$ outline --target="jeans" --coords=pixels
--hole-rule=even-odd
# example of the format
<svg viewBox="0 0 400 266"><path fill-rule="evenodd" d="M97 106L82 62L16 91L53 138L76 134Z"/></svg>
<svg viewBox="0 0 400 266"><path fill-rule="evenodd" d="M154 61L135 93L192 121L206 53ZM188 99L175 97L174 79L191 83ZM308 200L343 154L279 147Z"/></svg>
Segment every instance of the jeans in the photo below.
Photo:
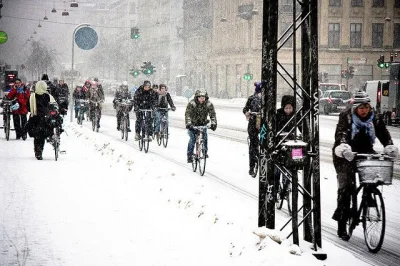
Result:
<svg viewBox="0 0 400 266"><path fill-rule="evenodd" d="M188 144L187 152L187 156L188 158L192 156L194 150L196 139L197 130L193 129L189 129L188 132L188 134L190 138ZM203 136L205 151L207 154L208 148L208 141L207 128L203 129Z"/></svg>
<svg viewBox="0 0 400 266"><path fill-rule="evenodd" d="M162 111L158 111L156 112L155 123L155 131L156 133L160 131L160 127L161 121L162 116L165 114L167 120L166 121L167 125L168 123L168 112Z"/></svg>

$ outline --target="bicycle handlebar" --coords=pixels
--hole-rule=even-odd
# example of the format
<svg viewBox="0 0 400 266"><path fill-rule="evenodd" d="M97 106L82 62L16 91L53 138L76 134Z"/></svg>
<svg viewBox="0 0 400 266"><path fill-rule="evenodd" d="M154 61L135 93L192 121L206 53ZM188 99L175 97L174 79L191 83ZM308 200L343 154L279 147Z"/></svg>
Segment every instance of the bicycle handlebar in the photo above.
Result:
<svg viewBox="0 0 400 266"><path fill-rule="evenodd" d="M210 125L207 125L203 126L194 126L191 128L198 130L202 130L206 128L208 128L206 129L210 128Z"/></svg>
<svg viewBox="0 0 400 266"><path fill-rule="evenodd" d="M138 112L153 112L153 110L151 109L139 109Z"/></svg>
<svg viewBox="0 0 400 266"><path fill-rule="evenodd" d="M170 108L157 108L157 110L159 110L168 111L172 109Z"/></svg>
<svg viewBox="0 0 400 266"><path fill-rule="evenodd" d="M366 153L360 153L354 152L352 153L356 156L354 157L365 158L371 158L388 159L395 159L395 158L383 153L370 154Z"/></svg>

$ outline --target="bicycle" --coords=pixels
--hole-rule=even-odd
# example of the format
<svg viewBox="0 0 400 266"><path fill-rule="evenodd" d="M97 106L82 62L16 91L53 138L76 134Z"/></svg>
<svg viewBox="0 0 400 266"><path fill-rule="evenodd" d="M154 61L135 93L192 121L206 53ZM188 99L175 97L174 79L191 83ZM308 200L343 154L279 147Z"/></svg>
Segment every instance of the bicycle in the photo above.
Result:
<svg viewBox="0 0 400 266"><path fill-rule="evenodd" d="M141 152L144 148L145 153L147 153L149 148L149 144L151 136L148 131L148 127L152 126L153 125L146 126L146 122L148 119L152 119L151 114L152 116L153 110L151 109L141 109L138 111L140 116L142 116L142 117L140 125L140 130L139 135L140 133L139 144L139 148ZM149 116L150 114L150 118Z"/></svg>
<svg viewBox="0 0 400 266"><path fill-rule="evenodd" d="M281 179L279 181L276 198L276 207L278 210L282 209L283 203L285 199L287 202L288 211L289 215L291 213L292 191L292 185L288 177L284 174L283 174Z"/></svg>
<svg viewBox="0 0 400 266"><path fill-rule="evenodd" d="M94 115L92 118L92 130L98 132L99 132L99 128L98 126L100 114L100 102L96 101L89 100L95 106L89 107L95 109L92 111Z"/></svg>
<svg viewBox="0 0 400 266"><path fill-rule="evenodd" d="M81 126L84 120L84 115L86 111L87 113L87 106L89 102L88 100L80 99L78 99L77 102L78 109L77 122Z"/></svg>
<svg viewBox="0 0 400 266"><path fill-rule="evenodd" d="M120 121L120 124L121 138L126 140L127 142L128 138L129 118L129 112L131 109L133 104L131 101L131 100L124 99L118 104L119 112L123 113Z"/></svg>
<svg viewBox="0 0 400 266"><path fill-rule="evenodd" d="M199 172L201 176L203 176L205 172L206 162L207 157L205 148L204 139L204 132L209 126L207 125L205 126L193 126L193 129L196 130L196 134L195 151L193 155L192 166L193 172L196 172L197 168L198 165L199 167Z"/></svg>
<svg viewBox="0 0 400 266"><path fill-rule="evenodd" d="M160 124L160 129L159 134L157 140L158 145L159 145L160 147L162 142L165 148L167 147L169 135L168 130L168 121L167 114L170 109L171 108L160 108L157 110L161 110L162 112L162 114Z"/></svg>
<svg viewBox="0 0 400 266"><path fill-rule="evenodd" d="M50 110L48 118L50 125L52 129L52 135L48 138L48 142L52 145L55 153L55 161L59 160L58 159L59 154L60 150L60 141L61 127L61 123L58 119L59 113L57 109L52 109L54 110Z"/></svg>
<svg viewBox="0 0 400 266"><path fill-rule="evenodd" d="M368 250L373 253L377 253L381 248L384 240L386 220L385 206L381 191L377 187L381 185L392 185L394 158L383 154L355 154L356 166L356 170L359 180L359 185L353 192L351 196L351 211L347 226L350 238L357 225L361 222L363 226L364 237ZM355 188L356 186L356 178L352 181ZM357 208L357 202L360 197L361 201Z"/></svg>
<svg viewBox="0 0 400 266"><path fill-rule="evenodd" d="M3 98L2 102L3 112L3 125L4 131L6 138L7 141L9 141L10 135L11 125L10 120L11 122L11 109L12 101L10 100L4 100Z"/></svg>

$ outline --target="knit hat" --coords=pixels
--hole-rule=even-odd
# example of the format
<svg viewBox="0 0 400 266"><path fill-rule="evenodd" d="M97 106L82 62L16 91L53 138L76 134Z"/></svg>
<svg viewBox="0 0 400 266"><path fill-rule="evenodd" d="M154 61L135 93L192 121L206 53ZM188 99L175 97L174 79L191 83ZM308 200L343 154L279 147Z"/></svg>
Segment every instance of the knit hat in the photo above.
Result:
<svg viewBox="0 0 400 266"><path fill-rule="evenodd" d="M151 84L150 81L146 80L145 80L143 84L143 86L149 86L150 88Z"/></svg>
<svg viewBox="0 0 400 266"><path fill-rule="evenodd" d="M281 107L284 108L287 104L291 104L293 108L294 106L294 96L290 95L283 95L282 98L281 103Z"/></svg>
<svg viewBox="0 0 400 266"><path fill-rule="evenodd" d="M262 85L260 82L256 82L254 83L255 89L255 93L261 93Z"/></svg>
<svg viewBox="0 0 400 266"><path fill-rule="evenodd" d="M355 109L362 104L368 103L369 105L370 103L370 99L367 93L363 91L360 90L355 93L353 105L353 109Z"/></svg>

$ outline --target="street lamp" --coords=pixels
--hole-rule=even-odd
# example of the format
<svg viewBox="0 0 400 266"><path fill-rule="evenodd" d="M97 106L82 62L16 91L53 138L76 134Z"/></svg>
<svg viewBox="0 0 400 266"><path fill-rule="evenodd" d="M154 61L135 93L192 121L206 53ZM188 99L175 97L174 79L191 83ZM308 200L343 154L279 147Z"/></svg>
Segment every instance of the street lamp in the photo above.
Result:
<svg viewBox="0 0 400 266"><path fill-rule="evenodd" d="M79 24L74 30L72 36L72 52L71 69L71 75L74 68L74 55L75 39L75 35L78 29L82 28L80 27L86 27L91 25L88 23L81 23L83 24ZM72 94L71 92L70 101L70 111L71 109L70 116L70 122L74 121L73 120L73 105L72 98ZM73 89L73 85L74 77L72 77L71 84L71 89Z"/></svg>

